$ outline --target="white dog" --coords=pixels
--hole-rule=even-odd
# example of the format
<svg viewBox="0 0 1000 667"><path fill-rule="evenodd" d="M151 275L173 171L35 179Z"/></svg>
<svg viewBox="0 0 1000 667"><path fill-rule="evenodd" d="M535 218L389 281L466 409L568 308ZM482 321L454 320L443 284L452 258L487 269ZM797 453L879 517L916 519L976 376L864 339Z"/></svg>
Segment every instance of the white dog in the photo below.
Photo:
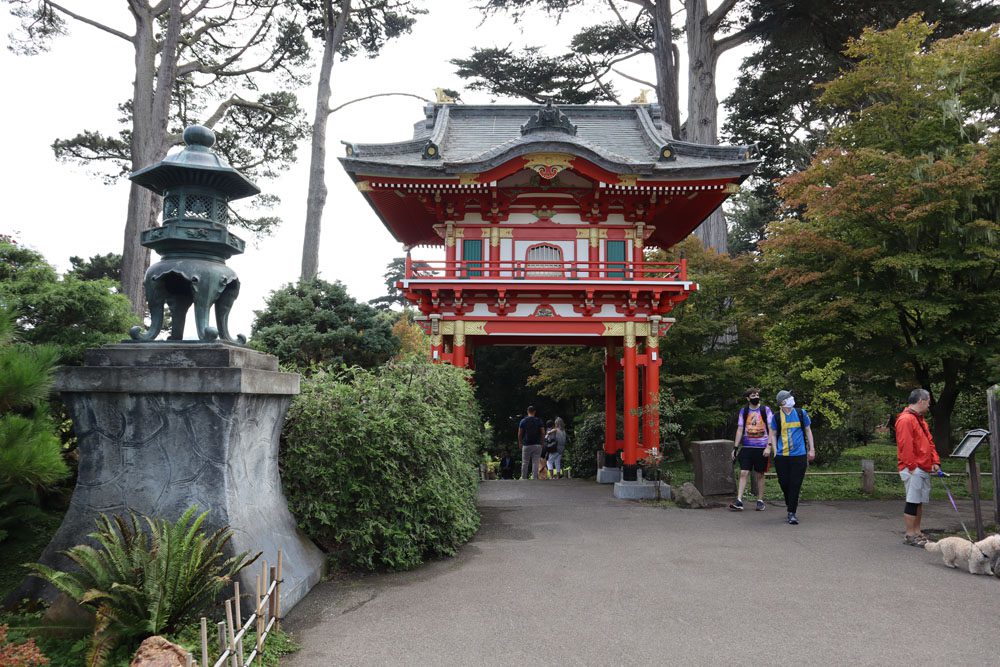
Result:
<svg viewBox="0 0 1000 667"><path fill-rule="evenodd" d="M925 549L935 553L940 552L945 565L952 568L956 568L959 562L964 563L971 574L991 574L989 548L1000 549L1000 538L994 535L978 544L961 537L948 537L936 542L929 542L925 545ZM992 543L983 547L979 546L994 538L997 538L995 547Z"/></svg>

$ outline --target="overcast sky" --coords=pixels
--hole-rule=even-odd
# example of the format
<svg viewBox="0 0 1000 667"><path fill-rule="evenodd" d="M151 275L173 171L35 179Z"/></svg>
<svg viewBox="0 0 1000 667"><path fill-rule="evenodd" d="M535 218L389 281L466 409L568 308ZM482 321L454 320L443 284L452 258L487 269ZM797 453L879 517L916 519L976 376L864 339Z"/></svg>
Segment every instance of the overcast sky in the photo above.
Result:
<svg viewBox="0 0 1000 667"><path fill-rule="evenodd" d="M128 191L127 180L108 186L83 167L56 162L50 146L56 138L68 138L85 129L117 132L117 104L130 98L133 56L129 43L88 26L69 21L70 34L53 42L51 51L35 56L15 56L5 49L0 52L1 127L4 135L0 165L4 207L0 232L11 233L40 252L61 271L69 268L69 257L121 252ZM408 92L432 99L434 87L463 90L463 83L448 60L469 55L473 46L541 45L553 54L561 52L573 34L593 18L580 12L566 17L560 25L540 13L516 26L503 16L483 22L473 3L456 0L418 0L430 13L419 17L412 33L388 44L377 59L357 58L334 65L332 107L358 97L385 92ZM423 117L423 101L393 96L357 103L330 116L327 182L330 192L324 215L320 260L320 276L345 283L353 297L365 301L384 294L383 273L387 263L403 252L365 202L335 158L344 153L340 140L383 142L409 139L413 123ZM247 252L228 261L242 280L242 289L231 316L230 331L249 334L254 310L262 308L269 292L297 279L300 267L308 164L308 142L303 140L296 164L276 180L258 182L264 191L278 195L282 201L276 212L284 221L274 235L255 241L248 232L239 232L248 242ZM76 0L63 3L131 34L133 27L124 0ZM742 52L724 56L718 74L720 100L728 96ZM639 94L640 85L623 79L615 82L626 103ZM631 75L653 80L649 61L625 65ZM297 93L312 122L315 92L311 87ZM16 23L0 6L0 32L5 42ZM484 93L462 91L465 103L486 103L494 101Z"/></svg>

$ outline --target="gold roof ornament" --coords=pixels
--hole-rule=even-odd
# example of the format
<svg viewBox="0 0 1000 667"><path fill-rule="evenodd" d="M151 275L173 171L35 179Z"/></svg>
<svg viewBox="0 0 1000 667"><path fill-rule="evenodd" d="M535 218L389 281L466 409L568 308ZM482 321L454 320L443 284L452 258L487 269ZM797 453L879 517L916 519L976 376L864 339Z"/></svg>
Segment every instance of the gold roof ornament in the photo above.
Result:
<svg viewBox="0 0 1000 667"><path fill-rule="evenodd" d="M434 92L436 97L436 103L445 104L451 104L457 101L455 97L448 95L445 89L440 87L438 88L434 88Z"/></svg>
<svg viewBox="0 0 1000 667"><path fill-rule="evenodd" d="M650 91L650 89L643 88L637 97L631 100L631 103L636 104L649 104L648 94Z"/></svg>

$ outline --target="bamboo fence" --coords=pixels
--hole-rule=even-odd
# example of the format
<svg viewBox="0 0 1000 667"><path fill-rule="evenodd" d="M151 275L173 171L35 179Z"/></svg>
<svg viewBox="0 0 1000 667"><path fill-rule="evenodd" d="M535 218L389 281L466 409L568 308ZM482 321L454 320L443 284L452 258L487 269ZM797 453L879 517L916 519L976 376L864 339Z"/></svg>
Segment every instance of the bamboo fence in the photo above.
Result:
<svg viewBox="0 0 1000 667"><path fill-rule="evenodd" d="M276 567L269 567L266 560L262 561L261 571L257 574L255 589L253 593L254 609L245 621L242 617L240 581L234 582L233 597L224 601L226 620L217 623L216 628L219 656L214 663L210 662L209 620L203 616L200 620L200 632L201 656L199 662L190 652L187 657L187 667L243 667L255 664L262 665L264 644L274 629L280 629L281 613L281 593L283 554L278 550ZM244 644L247 634L252 627L255 631L255 636L248 655Z"/></svg>

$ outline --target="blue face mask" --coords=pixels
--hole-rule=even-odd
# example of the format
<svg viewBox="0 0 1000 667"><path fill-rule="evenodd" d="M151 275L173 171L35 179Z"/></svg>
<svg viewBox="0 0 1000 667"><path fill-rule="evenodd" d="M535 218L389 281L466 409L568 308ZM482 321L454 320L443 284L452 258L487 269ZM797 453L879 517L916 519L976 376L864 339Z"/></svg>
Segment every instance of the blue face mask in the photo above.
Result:
<svg viewBox="0 0 1000 667"><path fill-rule="evenodd" d="M795 401L794 397L790 397L784 402L784 407L793 408L795 405Z"/></svg>

